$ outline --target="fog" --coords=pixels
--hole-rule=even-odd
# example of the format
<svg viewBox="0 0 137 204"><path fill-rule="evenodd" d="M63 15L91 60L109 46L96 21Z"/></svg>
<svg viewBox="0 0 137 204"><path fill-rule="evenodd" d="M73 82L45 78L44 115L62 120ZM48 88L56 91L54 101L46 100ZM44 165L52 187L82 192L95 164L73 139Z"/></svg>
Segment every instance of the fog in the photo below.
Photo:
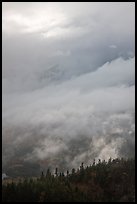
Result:
<svg viewBox="0 0 137 204"><path fill-rule="evenodd" d="M134 55L135 33L134 29L135 19L134 2L109 3L105 2L101 3L63 3L59 2L45 3L24 2L19 3L11 2L2 2L2 100L2 160L3 170L9 174L14 174L20 165L20 173L22 175L25 167L25 174L37 174L42 169L59 167L64 170L79 166L81 162L88 164L92 164L94 158L106 159L120 157L134 157L135 149L135 123L134 119L135 105L135 59Z"/></svg>

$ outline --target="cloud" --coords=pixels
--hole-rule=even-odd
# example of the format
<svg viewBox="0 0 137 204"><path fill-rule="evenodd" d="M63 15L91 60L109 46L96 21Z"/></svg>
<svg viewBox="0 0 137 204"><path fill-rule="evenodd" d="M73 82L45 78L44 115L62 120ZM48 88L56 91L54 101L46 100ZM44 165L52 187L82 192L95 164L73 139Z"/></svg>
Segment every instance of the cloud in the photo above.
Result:
<svg viewBox="0 0 137 204"><path fill-rule="evenodd" d="M10 138L9 141L4 141L7 150L9 143L11 147L8 151L7 154L12 150L11 157L19 156L18 149L21 148L21 157L26 160L34 161L58 157L58 161L50 163L54 164L62 162L62 158L58 155L63 155L63 162L65 159L69 162L70 166L77 166L81 158L88 163L95 157L99 157L103 159L111 156L115 157L119 155L119 150L123 145L125 140L124 135L130 136L129 131L134 131L132 127L134 123L133 117L134 109L134 85L129 87L129 82L134 79L131 67L134 67L134 60L132 59L126 60L118 59L100 67L96 72L92 72L64 82L55 86L46 86L41 89L37 89L22 94L16 93L3 95L3 138L7 137L7 133ZM114 75L114 68L117 74L117 68L123 70L121 78L114 77ZM100 73L101 71L102 81L100 79ZM96 79L97 85L92 79ZM104 74L107 78L102 78ZM112 81L113 76L116 81ZM76 147L72 147L74 143ZM124 152L120 155L124 156ZM22 149L27 148L27 151ZM4 149L4 156L6 153ZM105 81L109 78L109 81Z"/></svg>
<svg viewBox="0 0 137 204"><path fill-rule="evenodd" d="M113 49L116 49L118 47L115 45L110 45L109 47Z"/></svg>
<svg viewBox="0 0 137 204"><path fill-rule="evenodd" d="M134 126L135 92L135 68L134 45L134 4L130 2L112 3L47 3L3 3L3 53L2 102L3 122L2 126L3 158L3 168L5 172L13 172L9 167L17 168L16 163L20 163L28 168L29 173L37 163L35 175L41 168L53 167L58 166L63 169L77 167L83 161L87 164L91 163L94 158L108 159L109 157L126 156L134 157ZM118 21L115 17L116 12Z"/></svg>

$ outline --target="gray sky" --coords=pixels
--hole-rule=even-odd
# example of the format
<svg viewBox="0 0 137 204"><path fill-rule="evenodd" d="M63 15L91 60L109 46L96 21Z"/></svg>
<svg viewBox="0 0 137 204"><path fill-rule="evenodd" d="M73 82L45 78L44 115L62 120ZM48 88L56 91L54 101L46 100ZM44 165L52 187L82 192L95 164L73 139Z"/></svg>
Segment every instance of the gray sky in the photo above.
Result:
<svg viewBox="0 0 137 204"><path fill-rule="evenodd" d="M3 166L6 169L10 161L17 159L22 162L34 162L34 158L37 162L46 161L50 165L60 165L65 168L68 165L75 166L79 165L84 160L88 165L93 158L107 159L111 157L124 156L129 157L134 155L134 118L135 100L134 89L135 61L134 53L135 35L135 4L132 2L106 2L100 3L90 2L76 3L68 3L54 2L50 3L18 2L2 2L2 58L3 64L2 71L3 75L2 79L3 91L2 111L3 123Z"/></svg>

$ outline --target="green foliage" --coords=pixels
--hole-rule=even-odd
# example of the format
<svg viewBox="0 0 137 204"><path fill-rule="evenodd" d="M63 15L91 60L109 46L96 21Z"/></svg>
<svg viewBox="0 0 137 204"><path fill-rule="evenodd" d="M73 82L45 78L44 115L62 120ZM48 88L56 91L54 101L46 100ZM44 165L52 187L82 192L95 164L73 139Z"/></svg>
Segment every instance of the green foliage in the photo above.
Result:
<svg viewBox="0 0 137 204"><path fill-rule="evenodd" d="M72 169L71 174L67 170L66 175L62 172L59 173L57 167L55 170L55 175L52 175L48 168L46 175L42 172L40 177L36 179L30 178L25 179L21 181L4 184L2 186L2 202L133 202L135 194L135 163L134 159L130 159L126 160L122 159L114 159L116 160L109 159L108 162L99 160L98 163L95 163L95 159L92 165L84 167L83 162L78 170Z"/></svg>

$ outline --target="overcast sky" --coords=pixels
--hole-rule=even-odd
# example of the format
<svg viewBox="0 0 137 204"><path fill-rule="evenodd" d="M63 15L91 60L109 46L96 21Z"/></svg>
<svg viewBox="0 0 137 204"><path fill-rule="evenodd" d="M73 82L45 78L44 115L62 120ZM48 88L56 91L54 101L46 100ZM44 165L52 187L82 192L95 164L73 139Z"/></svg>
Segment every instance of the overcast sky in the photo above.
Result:
<svg viewBox="0 0 137 204"><path fill-rule="evenodd" d="M3 122L2 126L3 136L3 165L5 169L11 160L28 161L48 161L48 165L77 166L83 161L88 164L95 158L107 159L110 157L125 156L127 157L134 156L134 122L135 96L134 92L135 60L134 54L135 36L135 4L132 2L79 2L70 3L52 2L2 2L2 9L2 91L2 116Z"/></svg>

